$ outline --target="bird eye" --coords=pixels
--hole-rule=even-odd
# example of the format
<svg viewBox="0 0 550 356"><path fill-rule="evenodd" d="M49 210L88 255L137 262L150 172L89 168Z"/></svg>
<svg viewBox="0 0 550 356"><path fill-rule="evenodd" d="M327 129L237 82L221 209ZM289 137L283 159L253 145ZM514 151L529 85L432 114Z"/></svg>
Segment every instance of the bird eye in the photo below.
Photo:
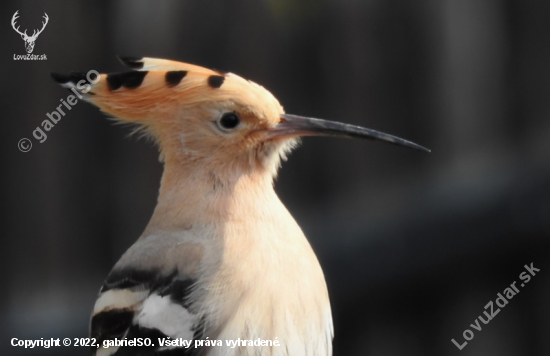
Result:
<svg viewBox="0 0 550 356"><path fill-rule="evenodd" d="M223 115L219 121L219 125L224 129L233 129L239 125L240 121L239 117L234 113L230 112Z"/></svg>

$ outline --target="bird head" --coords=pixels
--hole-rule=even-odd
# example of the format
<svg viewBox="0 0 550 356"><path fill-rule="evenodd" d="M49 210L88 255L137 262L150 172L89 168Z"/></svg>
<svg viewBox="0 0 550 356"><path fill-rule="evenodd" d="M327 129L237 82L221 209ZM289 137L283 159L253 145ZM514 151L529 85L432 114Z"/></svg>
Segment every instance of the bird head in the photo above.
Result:
<svg viewBox="0 0 550 356"><path fill-rule="evenodd" d="M199 165L217 171L223 170L227 174L240 174L253 171L269 172L274 177L282 159L295 145L299 136L331 136L373 139L427 151L424 147L394 136L356 126L330 121L286 114L276 98L267 90L261 86L232 73L224 73L189 64L152 58L124 58L120 60L136 71L114 74L102 74L98 77L75 73L67 76L53 74L54 79L64 86L78 91L99 108L123 122L135 124L157 142L164 160L180 165Z"/></svg>

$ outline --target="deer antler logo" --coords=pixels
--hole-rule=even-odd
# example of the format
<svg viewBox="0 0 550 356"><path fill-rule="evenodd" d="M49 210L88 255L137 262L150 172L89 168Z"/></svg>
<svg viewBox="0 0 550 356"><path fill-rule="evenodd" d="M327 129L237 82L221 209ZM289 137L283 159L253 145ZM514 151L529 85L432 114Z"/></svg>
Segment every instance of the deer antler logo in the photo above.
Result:
<svg viewBox="0 0 550 356"><path fill-rule="evenodd" d="M25 42L25 48L28 54L32 53L34 48L35 42L39 34L43 31L47 24L49 19L46 13L44 15L45 22L42 22L43 26L41 30L34 30L32 36L28 36L26 33L27 29L23 32L19 32L19 25L16 29L16 21L18 17L18 9L14 15L13 15L11 23L15 31L20 34L22 38Z"/></svg>

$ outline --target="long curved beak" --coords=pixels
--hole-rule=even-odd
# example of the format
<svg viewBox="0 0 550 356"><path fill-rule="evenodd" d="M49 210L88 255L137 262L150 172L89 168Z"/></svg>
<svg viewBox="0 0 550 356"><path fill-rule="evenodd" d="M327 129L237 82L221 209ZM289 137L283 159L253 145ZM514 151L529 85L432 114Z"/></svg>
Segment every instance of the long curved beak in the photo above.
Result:
<svg viewBox="0 0 550 356"><path fill-rule="evenodd" d="M403 146L427 152L431 152L429 149L407 140L391 135L363 127L336 122L287 114L281 115L281 122L274 128L269 131L269 138L282 137L313 136L326 136L350 138L357 138L383 141L397 145Z"/></svg>

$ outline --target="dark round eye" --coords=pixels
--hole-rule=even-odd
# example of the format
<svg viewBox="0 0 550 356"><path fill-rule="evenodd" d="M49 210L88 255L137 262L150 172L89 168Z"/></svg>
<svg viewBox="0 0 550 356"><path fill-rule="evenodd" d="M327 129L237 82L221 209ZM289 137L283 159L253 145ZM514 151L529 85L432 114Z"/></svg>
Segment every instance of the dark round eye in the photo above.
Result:
<svg viewBox="0 0 550 356"><path fill-rule="evenodd" d="M220 126L225 129L232 129L238 126L239 122L240 122L239 118L236 114L231 112L232 113L227 113L223 115L219 121Z"/></svg>

